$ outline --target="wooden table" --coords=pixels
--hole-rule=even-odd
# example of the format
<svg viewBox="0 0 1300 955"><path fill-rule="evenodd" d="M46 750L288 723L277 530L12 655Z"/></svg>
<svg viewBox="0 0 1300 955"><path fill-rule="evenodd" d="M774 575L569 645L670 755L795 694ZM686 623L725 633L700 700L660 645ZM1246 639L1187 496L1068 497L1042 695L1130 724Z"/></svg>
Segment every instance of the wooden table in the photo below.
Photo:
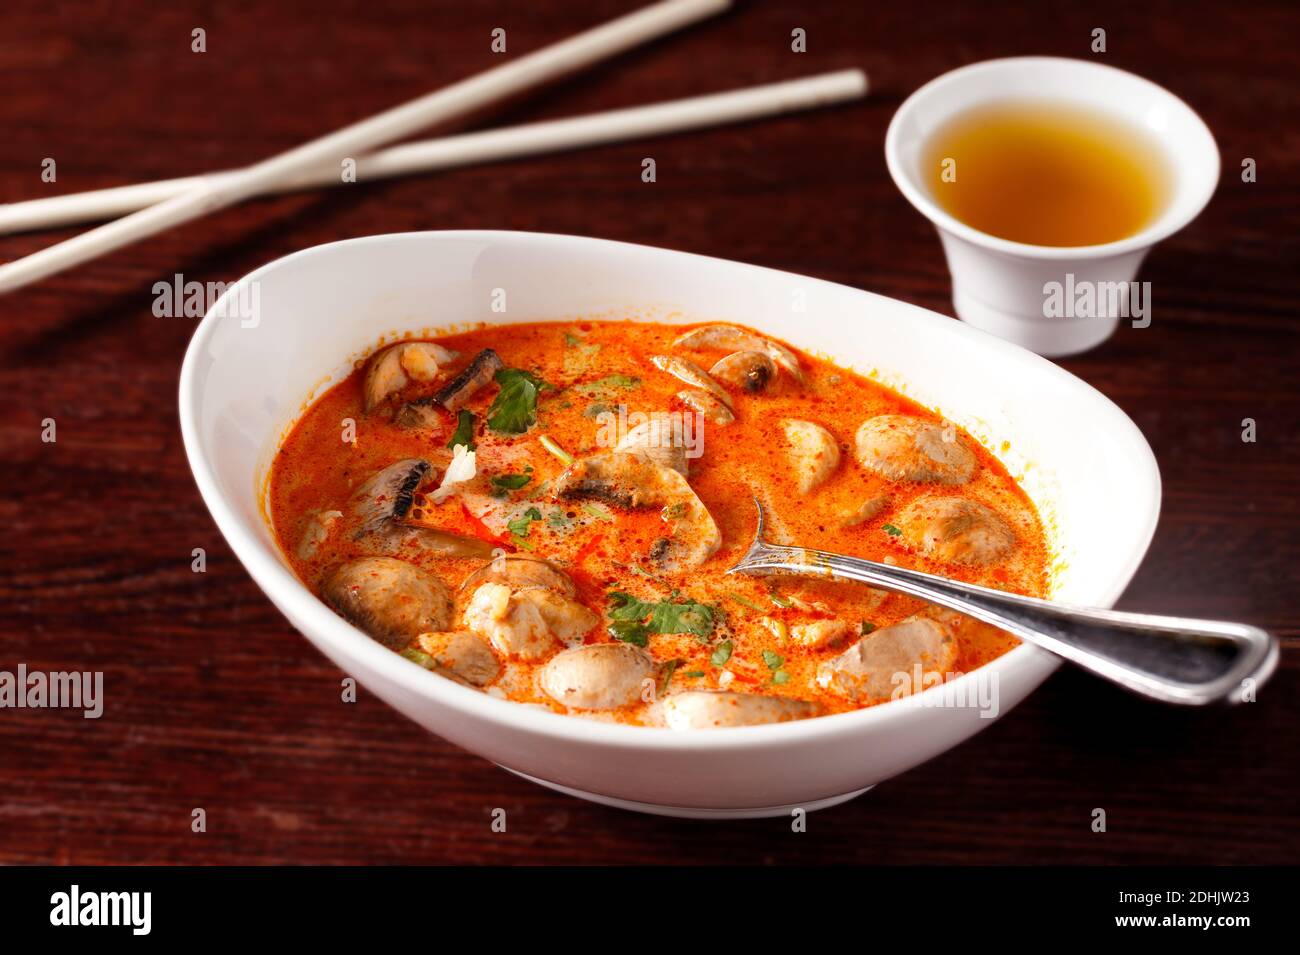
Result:
<svg viewBox="0 0 1300 955"><path fill-rule="evenodd" d="M250 204L138 245L0 300L0 375L7 412L1 419L0 669L103 669L107 711L97 722L68 711L0 710L0 862L224 863L860 862L865 863L1252 863L1295 861L1297 780L1300 352L1296 332L1300 161L1295 4L998 4L755 4L531 97L479 122L504 123L575 114L848 67L865 66L874 86L867 103L771 122ZM1153 323L1063 364L1124 407L1155 447L1166 486L1157 539L1121 606L1252 621L1284 636L1283 667L1256 704L1193 713L1146 704L1067 671L971 742L849 804L813 816L804 835L780 820L714 825L644 817L590 805L530 785L423 732L363 691L356 706L339 703L339 673L289 628L229 552L196 492L182 449L174 405L179 365L196 320L153 317L153 283L162 280L230 281L271 259L317 243L380 232L485 227L594 235L737 259L855 285L951 314L947 273L933 229L897 194L883 167L883 133L901 98L941 71L988 57L1045 52L1089 58L1092 28L1107 29L1105 62L1134 70L1176 91L1205 116L1223 151L1224 179L1206 214L1151 255L1142 276L1154 285ZM485 2L106 3L75 13L39 0L6 0L0 22L0 202L241 165L493 64L489 32L501 25L514 56L635 7L627 0L564 4ZM0 238L0 259L27 254L63 234ZM1245 185L1236 174L1243 156L1258 161L1258 182ZM493 808L508 810L508 834L490 831ZM792 28L807 30L808 53L790 52ZM656 158L658 182L640 181L642 157ZM190 571L194 547L207 549L207 573ZM207 53L190 52L193 28L206 29ZM57 420L57 444L41 442L44 418ZM193 808L207 810L207 832L191 832ZM1108 832L1090 830L1095 807L1107 810ZM1258 441L1242 443L1242 419L1257 421ZM56 183L39 178L45 157L57 161Z"/></svg>

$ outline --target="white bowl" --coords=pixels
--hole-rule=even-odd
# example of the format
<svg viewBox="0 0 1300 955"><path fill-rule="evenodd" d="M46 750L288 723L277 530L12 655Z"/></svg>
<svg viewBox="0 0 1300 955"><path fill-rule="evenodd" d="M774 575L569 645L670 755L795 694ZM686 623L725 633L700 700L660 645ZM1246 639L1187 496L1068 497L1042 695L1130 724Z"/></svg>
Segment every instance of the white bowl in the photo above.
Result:
<svg viewBox="0 0 1300 955"><path fill-rule="evenodd" d="M937 227L952 277L954 310L965 321L1045 355L1068 355L1092 348L1113 334L1120 318L1106 309L1087 316L1051 317L1045 315L1046 283L1058 283L1065 288L1132 282L1149 248L1194 220L1208 202L1217 185L1221 160L1213 137L1205 123L1183 100L1156 84L1126 71L1091 61L1054 57L1016 57L979 62L941 75L914 92L897 110L886 135L885 152L889 173L906 198ZM1173 180L1163 212L1137 234L1106 244L1068 247L1040 246L1002 239L972 228L946 212L932 197L922 162L926 145L946 122L973 107L996 102L1029 100L1067 103L1112 116L1146 132L1163 151Z"/></svg>
<svg viewBox="0 0 1300 955"><path fill-rule="evenodd" d="M469 751L557 789L625 808L687 816L759 816L835 804L955 746L990 723L976 708L917 706L904 701L795 723L689 732L598 723L499 700L435 676L370 639L327 608L289 570L263 516L265 477L280 440L313 398L346 375L383 335L432 331L479 322L501 324L578 317L740 321L878 378L965 426L1006 464L1039 505L1055 547L1054 591L1062 600L1109 607L1124 590L1150 542L1159 510L1160 482L1152 452L1132 421L1097 391L1038 356L947 318L863 291L769 269L653 248L568 236L487 231L385 235L319 246L278 260L239 280L204 318L190 344L181 373L179 407L185 446L199 488L220 529L255 581L296 628L360 684L424 727ZM997 678L1000 714L1018 703L1059 665L1048 653L1024 644L958 682ZM223 316L239 297L260 304L256 321ZM505 290L507 312L492 312L495 290ZM922 703L942 690L936 688L913 699Z"/></svg>

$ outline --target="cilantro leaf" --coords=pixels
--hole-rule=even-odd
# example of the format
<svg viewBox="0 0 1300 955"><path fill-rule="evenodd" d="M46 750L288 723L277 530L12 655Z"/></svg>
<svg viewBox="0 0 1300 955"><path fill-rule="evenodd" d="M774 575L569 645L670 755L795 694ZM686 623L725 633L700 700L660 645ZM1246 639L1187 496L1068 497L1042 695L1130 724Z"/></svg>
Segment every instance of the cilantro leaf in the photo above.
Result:
<svg viewBox="0 0 1300 955"><path fill-rule="evenodd" d="M733 649L733 644L731 640L726 640L719 644L711 656L710 661L714 667L723 667L730 660Z"/></svg>
<svg viewBox="0 0 1300 955"><path fill-rule="evenodd" d="M765 665L771 670L775 671L780 670L784 662L784 658L780 655L770 650L762 650L762 655Z"/></svg>
<svg viewBox="0 0 1300 955"><path fill-rule="evenodd" d="M666 601L651 602L642 600L624 592L612 591L608 595L610 602L607 612L612 621L643 623L647 632L662 634L690 633L702 639L707 637L713 630L715 622L715 610L710 606L692 601L677 603Z"/></svg>
<svg viewBox="0 0 1300 955"><path fill-rule="evenodd" d="M640 600L625 592L613 591L608 594L611 604L608 610L608 614L611 620L637 622L643 620L651 611L654 605Z"/></svg>
<svg viewBox="0 0 1300 955"><path fill-rule="evenodd" d="M491 485L499 491L517 490L525 486L532 478L532 467L527 467L525 473L512 473L493 476L491 480Z"/></svg>
<svg viewBox="0 0 1300 955"><path fill-rule="evenodd" d="M542 520L541 512L535 507L530 507L521 515L507 522L507 527L511 534L520 539L526 538L533 522Z"/></svg>
<svg viewBox="0 0 1300 955"><path fill-rule="evenodd" d="M650 616L649 626L654 632L668 634L689 633L699 637L707 637L712 631L714 624L714 610L707 605L693 602L679 603L660 602L654 606Z"/></svg>
<svg viewBox="0 0 1300 955"><path fill-rule="evenodd" d="M643 648L648 645L649 629L641 623L636 621L617 620L608 625L607 632L617 640Z"/></svg>
<svg viewBox="0 0 1300 955"><path fill-rule="evenodd" d="M497 371L494 377L500 388L488 411L488 426L499 433L522 434L536 422L537 391L547 386L543 380L529 372L520 369L504 368Z"/></svg>
<svg viewBox="0 0 1300 955"><path fill-rule="evenodd" d="M886 522L882 528L887 534L893 537L901 536L902 532L899 528L892 524Z"/></svg>
<svg viewBox="0 0 1300 955"><path fill-rule="evenodd" d="M456 429L447 444L447 448L453 448L457 445L463 445L470 451L475 450L476 445L473 439L475 423L475 416L473 412L463 408L458 414L458 421Z"/></svg>

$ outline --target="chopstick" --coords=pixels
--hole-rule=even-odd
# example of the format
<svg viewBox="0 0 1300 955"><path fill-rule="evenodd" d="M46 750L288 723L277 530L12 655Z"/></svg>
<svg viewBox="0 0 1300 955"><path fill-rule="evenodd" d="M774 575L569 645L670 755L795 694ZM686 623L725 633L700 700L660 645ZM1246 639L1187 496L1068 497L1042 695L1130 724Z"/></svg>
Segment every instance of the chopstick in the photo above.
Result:
<svg viewBox="0 0 1300 955"><path fill-rule="evenodd" d="M150 236L275 188L277 184L329 163L363 155L424 128L473 111L727 9L732 0L665 0L348 126L221 178L204 178L199 186L0 267L0 295Z"/></svg>
<svg viewBox="0 0 1300 955"><path fill-rule="evenodd" d="M662 135L832 105L865 96L869 80L861 70L843 70L799 79L569 118L446 137L395 146L357 159L356 180L361 182L529 156L607 143ZM91 191L0 206L0 234L113 218L165 200L200 186L207 180L239 175L239 169ZM343 183L338 165L329 165L273 185L265 195Z"/></svg>

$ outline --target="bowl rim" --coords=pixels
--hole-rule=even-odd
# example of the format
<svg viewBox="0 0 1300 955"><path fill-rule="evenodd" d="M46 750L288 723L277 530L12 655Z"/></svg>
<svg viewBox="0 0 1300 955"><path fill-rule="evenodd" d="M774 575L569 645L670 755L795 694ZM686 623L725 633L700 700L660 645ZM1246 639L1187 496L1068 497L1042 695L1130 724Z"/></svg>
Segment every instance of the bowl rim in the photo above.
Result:
<svg viewBox="0 0 1300 955"><path fill-rule="evenodd" d="M1190 224L1205 209L1217 188L1221 172L1221 157L1211 130L1196 111L1173 92L1148 79L1118 67L1079 58L1040 55L997 58L975 62L944 73L926 82L907 97L894 113L886 133L884 151L888 173L905 198L940 231L949 233L981 248L1009 256L1047 261L1064 261L1098 259L1145 250ZM965 224L938 205L924 190L916 185L902 163L902 126L926 98L969 79L972 75L1027 67L1048 70L1073 70L1109 74L1157 96L1190 119L1195 136L1202 136L1213 168L1203 183L1189 185L1184 214L1173 216L1173 203L1145 228L1132 236L1106 243L1078 246L1044 246L1004 239Z"/></svg>
<svg viewBox="0 0 1300 955"><path fill-rule="evenodd" d="M612 247L696 260L701 266L780 275L904 307L912 313L910 319L1022 361L1043 366L1088 392L1138 453L1137 467L1147 472L1147 521L1110 588L1097 605L1111 606L1129 584L1152 541L1160 512L1161 482L1155 455L1134 422L1106 396L1071 373L1031 351L924 308L850 286L747 263L640 244L572 235L504 230L433 230L371 235L320 244L274 259L230 284L196 327L183 360L178 389L178 409L184 448L201 495L221 533L254 582L299 632L293 617L303 620L312 633L307 642L329 645L344 657L357 658L374 672L406 692L521 732L595 746L684 751L794 745L816 739L854 736L888 728L907 720L917 709L946 709L925 704L949 687L962 691L981 674L1017 672L1034 682L1030 692L1064 661L1026 642L990 662L951 681L906 698L851 711L774 724L682 731L577 718L501 699L441 678L376 642L332 611L245 525L222 493L199 433L199 410L202 404L197 369L225 311L225 299L239 295L244 286L283 266L345 247L410 242L518 242L592 248ZM257 495L258 475L250 475L250 486Z"/></svg>

